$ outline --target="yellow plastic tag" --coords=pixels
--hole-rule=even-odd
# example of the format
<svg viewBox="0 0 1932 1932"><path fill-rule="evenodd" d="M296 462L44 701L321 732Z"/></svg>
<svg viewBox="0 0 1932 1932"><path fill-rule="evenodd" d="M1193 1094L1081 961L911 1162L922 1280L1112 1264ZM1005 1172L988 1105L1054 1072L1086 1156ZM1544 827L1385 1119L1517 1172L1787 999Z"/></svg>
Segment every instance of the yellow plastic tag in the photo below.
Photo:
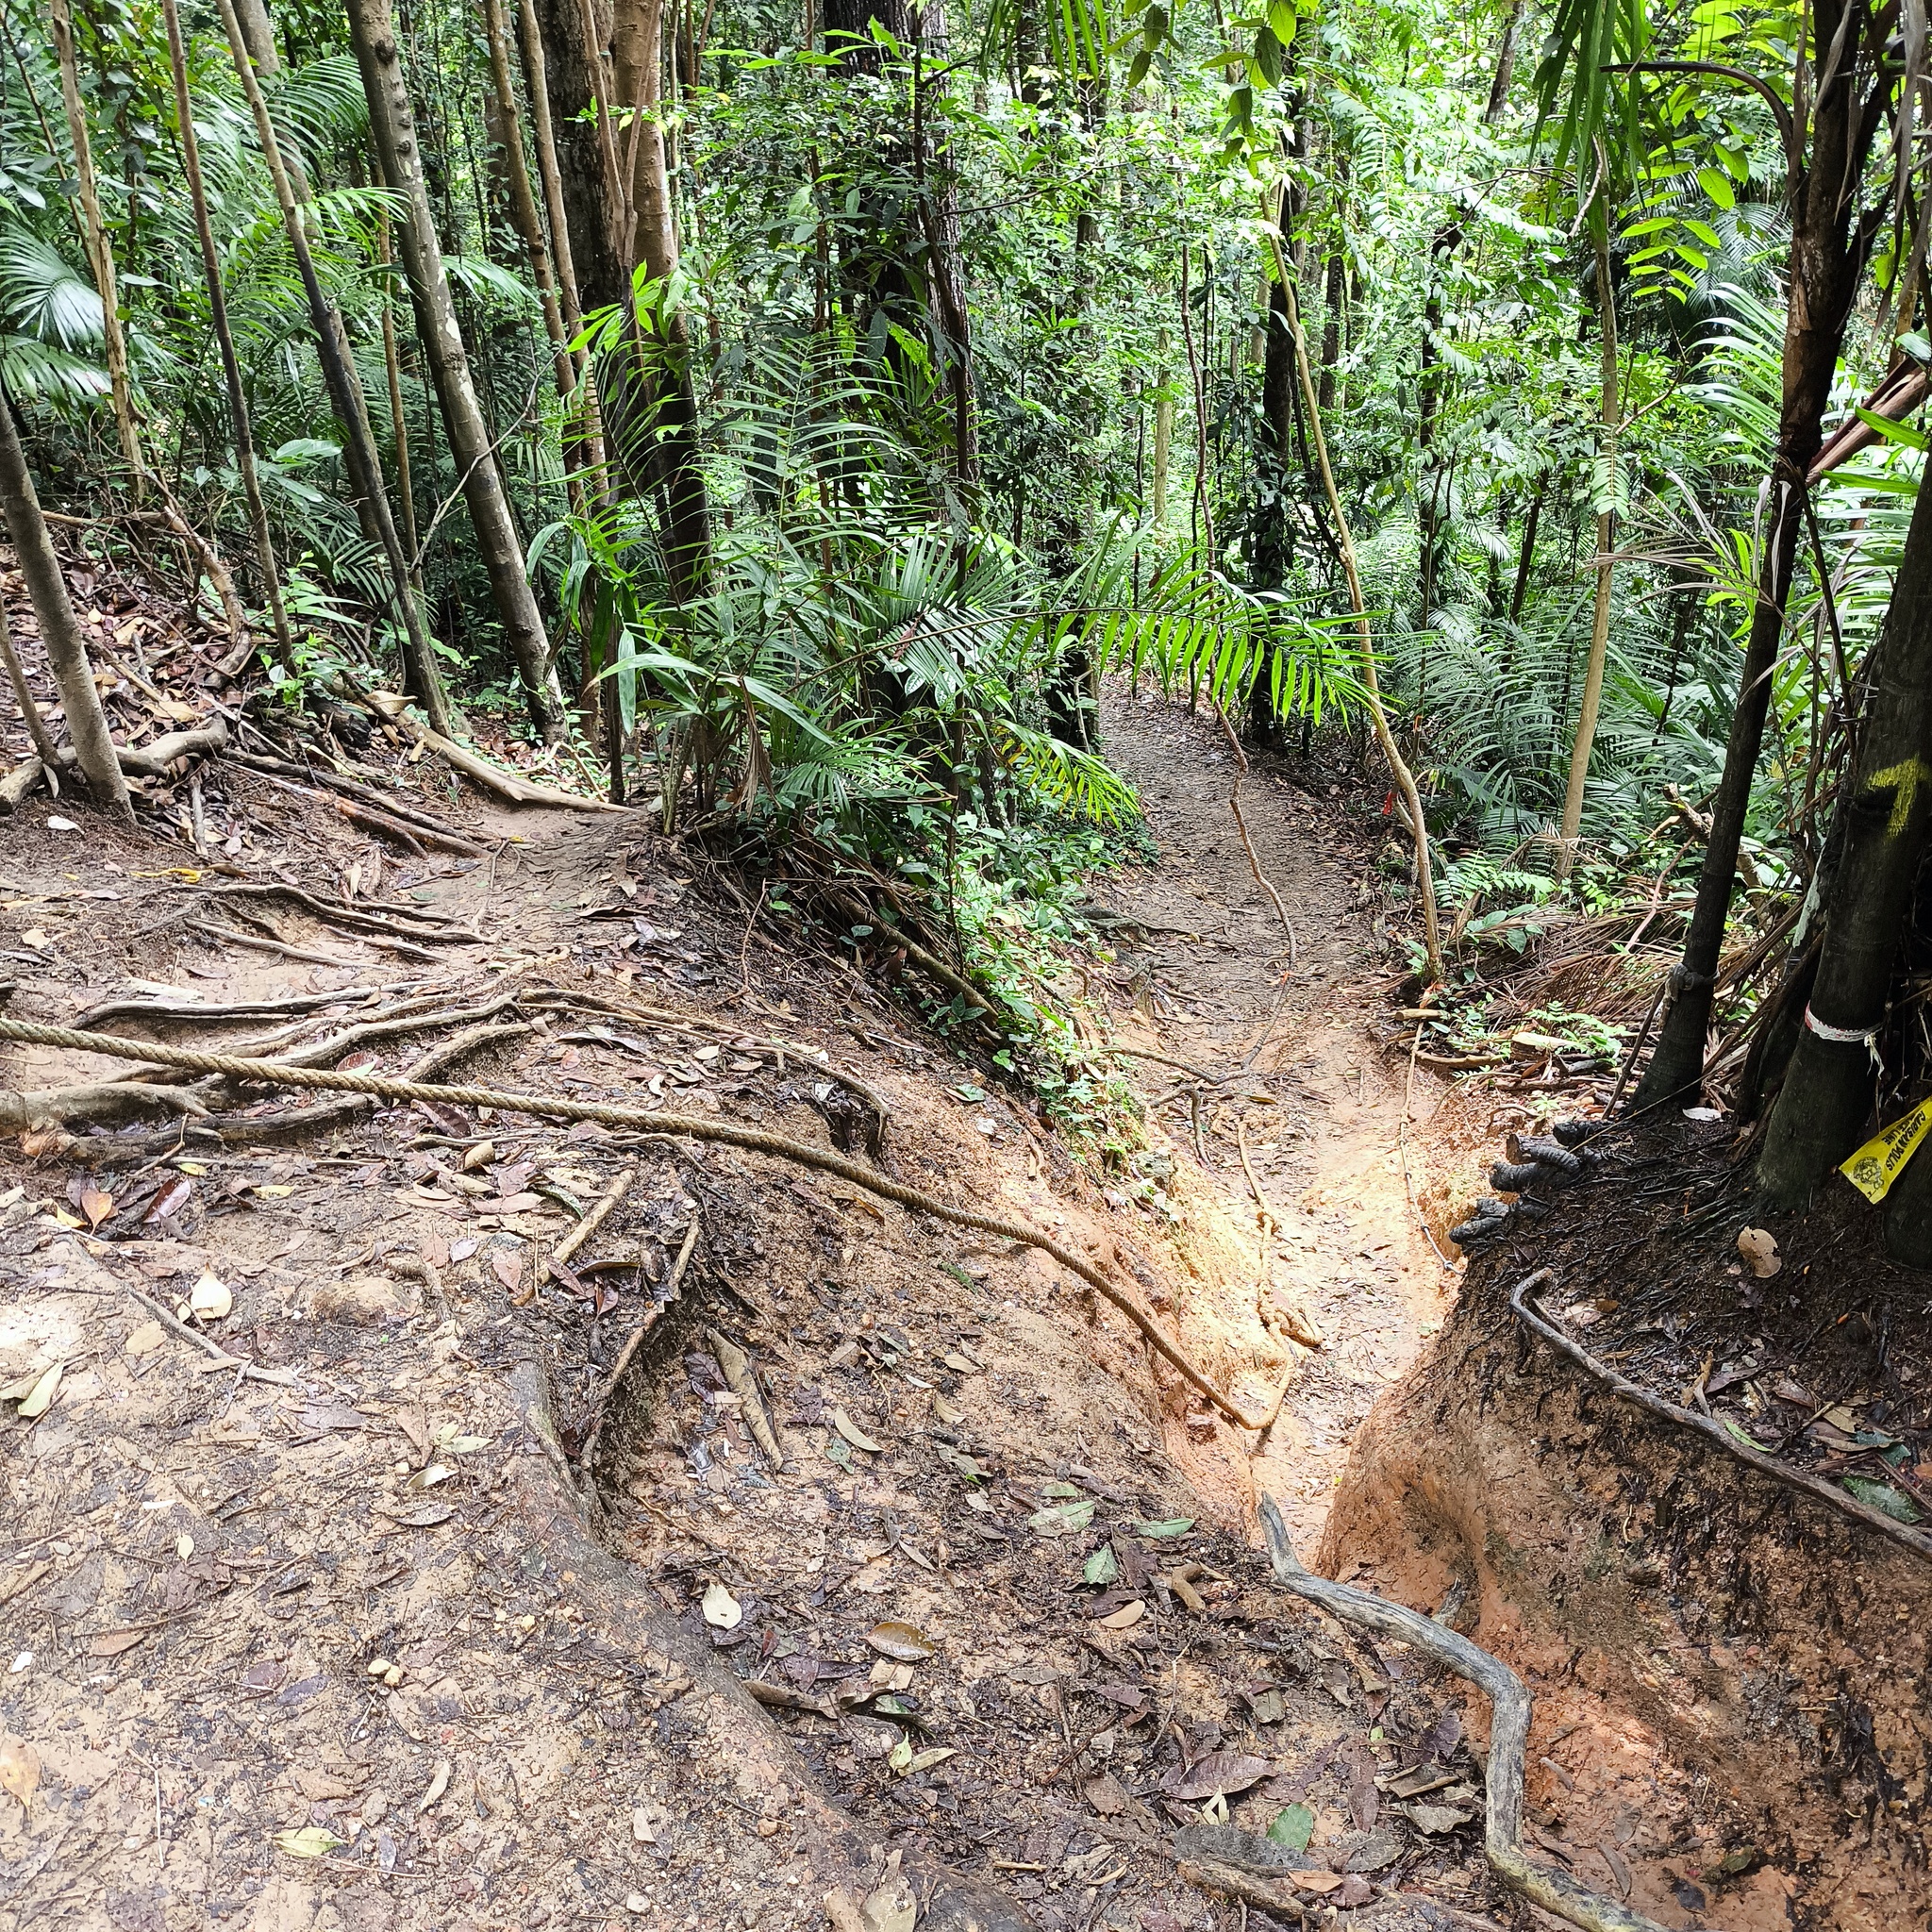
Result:
<svg viewBox="0 0 1932 1932"><path fill-rule="evenodd" d="M1840 1171L1868 1200L1875 1204L1882 1201L1898 1175L1932 1128L1932 1100L1926 1100L1885 1128L1840 1165Z"/></svg>

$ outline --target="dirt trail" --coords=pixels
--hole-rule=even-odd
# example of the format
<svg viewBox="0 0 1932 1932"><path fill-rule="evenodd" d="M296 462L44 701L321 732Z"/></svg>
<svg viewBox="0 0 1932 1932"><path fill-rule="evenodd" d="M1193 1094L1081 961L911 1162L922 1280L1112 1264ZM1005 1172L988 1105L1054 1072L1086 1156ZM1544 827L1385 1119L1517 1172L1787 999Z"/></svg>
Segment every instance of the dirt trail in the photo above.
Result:
<svg viewBox="0 0 1932 1932"><path fill-rule="evenodd" d="M1228 1468L1221 1478L1275 1494L1301 1546L1318 1541L1353 1434L1382 1390L1402 1374L1443 1319L1457 1278L1432 1245L1409 1195L1426 1188L1422 1135L1442 1091L1435 1078L1382 1058L1367 1033L1403 963L1385 940L1373 864L1383 829L1326 779L1301 784L1283 762L1257 757L1241 784L1241 807L1256 850L1286 907L1294 934L1293 961L1273 903L1256 880L1228 803L1235 768L1215 723L1157 697L1115 694L1104 711L1107 755L1138 785L1161 858L1158 865L1109 875L1095 896L1118 924L1122 976L1132 1002L1122 1037L1219 1077L1212 1088L1155 1061L1134 1063L1133 1084L1159 1107L1154 1122L1246 1241L1250 1266L1268 1301L1301 1308L1327 1344L1301 1359L1275 1426L1244 1473ZM1263 1257L1236 1122L1276 1228ZM1200 1141L1194 1141L1191 1096L1198 1096ZM1219 1488L1210 1471L1196 1468L1195 1480Z"/></svg>
<svg viewBox="0 0 1932 1932"><path fill-rule="evenodd" d="M998 1888L1043 1932L1230 1929L1242 1915L1179 1878L1168 1833L1216 1798L1249 1830L1307 1807L1305 1893L1385 1932L1447 1924L1442 1902L1496 1908L1474 1838L1477 1776L1449 1687L1344 1635L1273 1587L1249 1540L1250 1440L1191 1407L1124 1320L1050 1265L767 1160L441 1108L363 1112L259 1146L130 1134L0 1153L0 1385L64 1365L43 1414L1 1413L0 1746L34 1753L32 1807L0 1801L0 1927L47 1917L153 1932L386 1932L391 1927L822 1926L826 1894L885 1882L887 1848ZM891 1171L920 1187L1034 1219L1145 1293L1208 1371L1255 1403L1298 1362L1294 1404L1263 1476L1283 1491L1321 1469L1409 1343L1406 1202L1366 1123L1384 1084L1334 1002L1368 998L1368 975L1333 987L1368 919L1351 912L1358 845L1297 886L1298 917L1325 927L1256 1068L1283 1104L1245 1103L1292 1280L1335 1349L1302 1357L1257 1319L1256 1256L1230 1124L1205 1109L1206 1173L1174 1162L1170 1216L1088 1174L982 1067L978 1081L837 955L783 944L707 887L697 857L641 821L526 819L487 862L384 854L342 821L230 769L203 780L211 830L250 875L473 921L480 937L398 962L308 913L278 909L275 956L207 934L211 908L165 839L14 823L0 943L25 969L10 1011L57 1023L146 984L190 1005L163 1037L232 1045L258 1025L209 1025L191 1000L326 994L295 1032L329 1035L419 991L444 1008L525 999L465 1075L593 1098L660 1098L819 1141L842 1129L829 1068L853 1072L891 1108ZM1152 875L1110 881L1152 922L1201 929L1182 873L1238 908L1251 890L1200 794L1199 838L1177 839L1157 774L1149 800L1174 853ZM1267 1002L1271 938L1228 915L1227 992L1181 952L1229 1031L1168 1016L1156 1049L1191 1059L1245 1043ZM601 1554L577 1526L566 1491L626 1334L662 1303L600 1438ZM231 1294L222 1374L135 1298L180 1307L206 1274ZM633 1191L561 1275L545 1260L572 1216L635 1162ZM784 1450L774 1466L719 1368L744 1352ZM404 1066L449 1025L366 1049L385 1071ZM51 1081L99 1074L74 1055L8 1061ZM1284 791L1256 820L1276 844L1299 818ZM775 1715L747 1749L745 1684ZM1150 954L1149 1003L1188 995ZM695 1222L681 1293L663 1294Z"/></svg>

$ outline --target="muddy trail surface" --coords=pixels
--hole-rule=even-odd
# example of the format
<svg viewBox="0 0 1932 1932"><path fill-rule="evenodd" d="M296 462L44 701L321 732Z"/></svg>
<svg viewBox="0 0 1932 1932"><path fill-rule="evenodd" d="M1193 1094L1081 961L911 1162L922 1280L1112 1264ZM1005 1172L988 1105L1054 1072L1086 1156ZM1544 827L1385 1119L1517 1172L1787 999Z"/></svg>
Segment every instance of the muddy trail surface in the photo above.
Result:
<svg viewBox="0 0 1932 1932"><path fill-rule="evenodd" d="M466 812L378 743L363 774L473 842L474 855L402 843L233 764L203 774L209 871L161 837L17 819L0 879L13 1017L163 1042L673 1112L699 1124L671 1137L466 1102L380 1103L204 1080L205 1120L21 1137L0 1153L1 1418L0 1923L290 1931L625 1925L1165 1932L1305 1921L1377 1929L1531 1924L1480 1857L1485 1706L1398 1644L1370 1642L1277 1588L1256 1543L1255 1498L1274 1493L1306 1557L1319 1546L1351 1436L1427 1341L1453 1285L1424 1226L1468 1180L1431 1081L1379 1053L1371 1029L1399 972L1375 879L1386 826L1370 802L1282 766L1243 778L1243 813L1295 931L1292 946L1235 829L1225 739L1174 707L1115 697L1108 750L1142 790L1160 858L1093 881L1103 947L1068 968L1109 1002L1150 1124L1125 1173L1082 1167L1016 1093L836 948L767 927L703 854L633 818ZM1137 1325L1034 1246L966 1229L869 1186L873 1174L941 1204L1027 1223L1097 1269L1240 1407L1281 1411L1267 1432L1236 1428L1150 1348ZM40 1046L8 1050L5 1084L27 1090L123 1075L125 1064ZM1276 1834L1274 1870L1240 1870L1216 1854L1227 1827ZM839 1158L848 1171L705 1137L708 1120ZM1663 1924L1693 1923L1635 1861L1638 1895Z"/></svg>

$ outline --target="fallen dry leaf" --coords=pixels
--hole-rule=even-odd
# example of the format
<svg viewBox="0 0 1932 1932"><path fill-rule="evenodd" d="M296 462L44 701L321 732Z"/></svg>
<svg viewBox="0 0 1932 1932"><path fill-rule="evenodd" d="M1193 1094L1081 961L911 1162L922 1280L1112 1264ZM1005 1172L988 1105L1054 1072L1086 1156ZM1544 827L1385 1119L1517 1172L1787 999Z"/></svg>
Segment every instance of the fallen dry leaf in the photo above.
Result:
<svg viewBox="0 0 1932 1932"><path fill-rule="evenodd" d="M41 1779L42 1766L38 1753L30 1743L9 1734L0 1738L0 1788L20 1802L24 1810L29 1812Z"/></svg>
<svg viewBox="0 0 1932 1932"><path fill-rule="evenodd" d="M1096 1621L1102 1627L1117 1631L1128 1629L1138 1624L1146 1613L1146 1606L1143 1600L1136 1599Z"/></svg>
<svg viewBox="0 0 1932 1932"><path fill-rule="evenodd" d="M125 1353L135 1357L144 1357L163 1345L167 1337L167 1330L158 1322L149 1319L131 1331L124 1345Z"/></svg>
<svg viewBox="0 0 1932 1932"><path fill-rule="evenodd" d="M1737 1240L1738 1250L1756 1278L1762 1280L1771 1278L1781 1271L1783 1263L1778 1255L1776 1239L1767 1230L1748 1226L1740 1230Z"/></svg>
<svg viewBox="0 0 1932 1932"><path fill-rule="evenodd" d="M830 1419L839 1435L854 1447L874 1454L882 1453L882 1445L869 1437L853 1423L841 1406L830 1410Z"/></svg>
<svg viewBox="0 0 1932 1932"><path fill-rule="evenodd" d="M429 1785L416 1806L417 1815L421 1816L431 1808L444 1794L448 1789L453 1768L451 1760L440 1758L435 1765Z"/></svg>
<svg viewBox="0 0 1932 1932"><path fill-rule="evenodd" d="M110 1657L120 1655L142 1642L149 1633L145 1629L114 1631L99 1634L90 1640L89 1654L97 1657Z"/></svg>
<svg viewBox="0 0 1932 1932"><path fill-rule="evenodd" d="M1200 1758L1176 1786L1172 1795L1185 1802L1197 1802L1209 1797L1240 1792L1272 1774L1274 1761L1233 1749L1218 1749Z"/></svg>
<svg viewBox="0 0 1932 1932"><path fill-rule="evenodd" d="M521 1287L523 1271L521 1256L516 1250L500 1246L491 1251L491 1267L501 1284L510 1294L515 1295Z"/></svg>
<svg viewBox="0 0 1932 1932"><path fill-rule="evenodd" d="M706 1623L717 1628L728 1631L736 1628L742 1620L742 1608L731 1592L722 1582L713 1581L706 1590L702 1602L702 1614Z"/></svg>
<svg viewBox="0 0 1932 1932"><path fill-rule="evenodd" d="M865 1641L870 1647L882 1656L900 1662L927 1660L937 1655L937 1646L917 1627L907 1623L888 1620L878 1623L867 1633Z"/></svg>
<svg viewBox="0 0 1932 1932"><path fill-rule="evenodd" d="M291 1856L305 1858L319 1858L331 1849L347 1841L337 1837L325 1826L310 1825L296 1829L285 1830L276 1834L274 1841L277 1849Z"/></svg>
<svg viewBox="0 0 1932 1932"><path fill-rule="evenodd" d="M115 1203L112 1195L95 1187L89 1186L82 1189L78 1203L92 1227L98 1228L101 1224L113 1210Z"/></svg>
<svg viewBox="0 0 1932 1932"><path fill-rule="evenodd" d="M45 1413L50 1407L58 1389L64 1371L64 1363L56 1363L40 1375L19 1406L18 1413L23 1420L33 1420Z"/></svg>
<svg viewBox="0 0 1932 1932"><path fill-rule="evenodd" d="M209 1271L203 1274L191 1291L189 1305L191 1312L201 1321L215 1321L224 1319L233 1311L233 1298L231 1291Z"/></svg>

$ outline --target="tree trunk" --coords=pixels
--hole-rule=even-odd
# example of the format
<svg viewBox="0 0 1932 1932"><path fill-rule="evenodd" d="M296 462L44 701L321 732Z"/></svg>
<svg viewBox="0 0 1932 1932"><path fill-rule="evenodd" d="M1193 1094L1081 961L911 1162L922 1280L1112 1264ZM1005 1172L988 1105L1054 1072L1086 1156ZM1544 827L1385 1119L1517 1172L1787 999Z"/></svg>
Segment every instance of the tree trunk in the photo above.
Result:
<svg viewBox="0 0 1932 1932"><path fill-rule="evenodd" d="M917 84L929 59L944 70L950 53L943 0L931 0L915 17L921 38L916 42L914 162L938 327L933 331L940 363L946 371L954 405L954 474L966 517L978 481L977 428L967 289L963 264L956 175L945 146L929 156L928 110L920 109L924 89ZM1088 240L1097 242L1097 223ZM1084 225L1091 219L1083 211L1078 219Z"/></svg>
<svg viewBox="0 0 1932 1932"><path fill-rule="evenodd" d="M646 359L643 443L650 449L666 508L665 549L670 582L680 600L701 593L708 578L710 553L709 505L701 463L691 346L683 312L661 299L679 267L679 249L660 114L663 0L618 0L612 41L613 84L619 99L641 110L628 134L634 150L629 182L637 267L661 292L650 314L635 313L638 345Z"/></svg>
<svg viewBox="0 0 1932 1932"><path fill-rule="evenodd" d="M1724 760L1683 957L1671 973L1671 996L1655 1053L1629 1106L1637 1111L1693 1091L1701 1079L1718 962L1803 524L1807 472L1822 442L1821 426L1865 255L1882 216L1882 206L1862 211L1848 186L1860 180L1895 77L1870 43L1890 28L1874 25L1863 1L1819 0L1814 18L1815 67L1830 76L1813 108L1812 156L1795 184L1778 441L1771 475L1757 591Z"/></svg>
<svg viewBox="0 0 1932 1932"><path fill-rule="evenodd" d="M518 0L518 42L530 104L533 140L543 193L559 301L568 341L576 342L584 329L584 311L560 164L551 113L547 60L533 0ZM573 370L583 389L583 433L585 453L592 479L589 494L600 500L608 483L593 365L587 350L572 350Z"/></svg>
<svg viewBox="0 0 1932 1932"><path fill-rule="evenodd" d="M1524 0L1512 0L1498 48L1491 88L1483 117L1486 124L1492 126L1500 123L1505 110L1512 78L1520 29L1524 8Z"/></svg>
<svg viewBox="0 0 1932 1932"><path fill-rule="evenodd" d="M498 128L503 151L505 181L512 221L518 232L540 298L547 335L552 344L558 393L567 398L575 388L575 372L568 350L564 324L550 260L522 145L521 122L509 60L509 38L501 0L485 0L484 11Z"/></svg>
<svg viewBox="0 0 1932 1932"><path fill-rule="evenodd" d="M1526 514L1520 546L1518 565L1508 608L1508 618L1512 625L1519 623L1534 566L1539 525L1548 484L1548 472L1539 475L1537 487Z"/></svg>
<svg viewBox="0 0 1932 1932"><path fill-rule="evenodd" d="M1841 808L1844 844L1828 896L1822 950L1801 1032L1767 1124L1757 1172L1758 1190L1771 1207L1807 1206L1817 1184L1857 1145L1871 1108L1874 1083L1872 1040L1889 1007L1893 970L1932 810L1932 491L1920 490L1869 685L1870 705L1860 736L1855 781Z"/></svg>
<svg viewBox="0 0 1932 1932"><path fill-rule="evenodd" d="M144 473L134 411L125 337L121 324L115 270L103 222L84 108L79 92L76 56L69 0L52 0L49 15L76 177L76 191L90 266L102 303L105 352L117 433L123 458L132 472L135 490L139 495Z"/></svg>
<svg viewBox="0 0 1932 1932"><path fill-rule="evenodd" d="M609 39L608 9L600 0L520 0L525 58L535 91L540 69L557 175L556 193L565 214L561 228L572 259L572 275L584 315L622 306L628 298L627 207L612 134L612 94L607 53ZM557 232L558 207L552 207L553 233Z"/></svg>
<svg viewBox="0 0 1932 1932"><path fill-rule="evenodd" d="M317 336L318 354L334 408L343 429L352 483L366 506L388 562L396 611L403 627L405 670L409 688L422 703L432 728L448 737L456 726L418 604L411 591L409 569L383 486L379 464L352 363L346 352L340 318L323 291L308 243L302 201L287 166L235 10L234 0L220 0L225 29L270 175Z"/></svg>
<svg viewBox="0 0 1932 1932"><path fill-rule="evenodd" d="M237 16L244 45L259 75L272 78L280 72L281 61L263 0L236 0Z"/></svg>
<svg viewBox="0 0 1932 1932"><path fill-rule="evenodd" d="M78 623L24 455L9 397L0 386L0 507L25 581L82 775L96 804L131 822L133 810L126 781L120 766Z"/></svg>
<svg viewBox="0 0 1932 1932"><path fill-rule="evenodd" d="M563 732L547 639L495 459L492 440L477 398L449 285L418 145L416 125L387 0L348 0L347 18L369 107L372 134L387 187L405 203L399 239L418 323L418 331L507 647L522 679L531 718L545 742L554 742Z"/></svg>
<svg viewBox="0 0 1932 1932"><path fill-rule="evenodd" d="M268 518L257 471L245 390L230 327L219 257L212 230L192 116L184 47L176 0L162 0L184 168L195 221L215 335L228 397L235 460L241 477L263 592L270 610L278 659L286 667L291 661L292 645Z"/></svg>
<svg viewBox="0 0 1932 1932"><path fill-rule="evenodd" d="M1163 530L1167 524L1173 431L1176 403L1170 390L1171 373L1164 361L1170 345L1165 329L1157 333L1157 353L1162 359L1155 371L1155 405L1151 505L1153 526Z"/></svg>
<svg viewBox="0 0 1932 1932"><path fill-rule="evenodd" d="M1574 865L1588 768L1598 720L1607 653L1613 584L1614 508L1598 511L1596 577L1592 630L1561 819L1557 862L1557 878L1567 879ZM1600 330L1601 451L1608 462L1613 490L1620 416L1617 331L1608 245L1608 202L1595 242L1597 300Z"/></svg>

